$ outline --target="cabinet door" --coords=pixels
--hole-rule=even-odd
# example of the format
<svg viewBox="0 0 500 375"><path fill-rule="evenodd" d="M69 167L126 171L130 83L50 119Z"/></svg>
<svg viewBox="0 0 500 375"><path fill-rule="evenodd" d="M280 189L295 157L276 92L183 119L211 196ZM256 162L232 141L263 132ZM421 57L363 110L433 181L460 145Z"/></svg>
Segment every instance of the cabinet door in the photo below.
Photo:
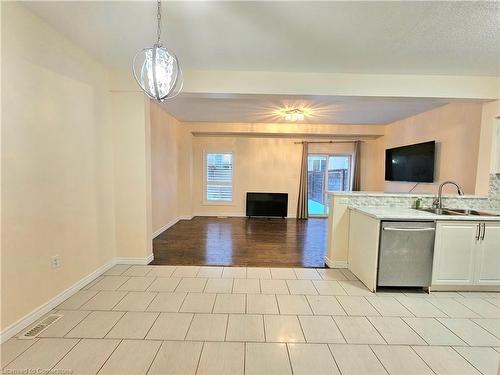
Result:
<svg viewBox="0 0 500 375"><path fill-rule="evenodd" d="M476 261L476 284L481 285L500 285L500 222L487 222L485 225L484 239L480 241Z"/></svg>
<svg viewBox="0 0 500 375"><path fill-rule="evenodd" d="M472 285L474 282L475 260L475 253L479 242L476 238L477 236L479 223L469 222L438 222L436 228L436 238L435 242L433 264L432 285Z"/></svg>

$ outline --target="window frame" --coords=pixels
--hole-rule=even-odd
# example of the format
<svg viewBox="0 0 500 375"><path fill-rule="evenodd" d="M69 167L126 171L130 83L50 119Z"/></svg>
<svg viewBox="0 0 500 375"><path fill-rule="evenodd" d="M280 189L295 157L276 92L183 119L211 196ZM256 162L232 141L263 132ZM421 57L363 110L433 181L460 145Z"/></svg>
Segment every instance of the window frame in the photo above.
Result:
<svg viewBox="0 0 500 375"><path fill-rule="evenodd" d="M202 190L203 198L203 205L209 205L234 206L234 198L235 188L234 184L235 182L234 178L235 156L233 151L209 150L205 150L203 153L203 192ZM231 172L231 183L221 182L218 184L232 187L232 196L230 201L218 200L207 200L207 188L209 184L207 180L207 168L208 154L231 154L232 165Z"/></svg>

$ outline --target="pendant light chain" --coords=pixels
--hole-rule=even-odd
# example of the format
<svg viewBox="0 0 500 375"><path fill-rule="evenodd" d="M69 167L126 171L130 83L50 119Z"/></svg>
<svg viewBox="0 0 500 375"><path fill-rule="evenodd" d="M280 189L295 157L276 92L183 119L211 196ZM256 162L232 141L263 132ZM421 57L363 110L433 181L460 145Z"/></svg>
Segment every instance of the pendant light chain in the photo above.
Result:
<svg viewBox="0 0 500 375"><path fill-rule="evenodd" d="M160 45L161 33L161 0L158 0L157 3L157 44Z"/></svg>

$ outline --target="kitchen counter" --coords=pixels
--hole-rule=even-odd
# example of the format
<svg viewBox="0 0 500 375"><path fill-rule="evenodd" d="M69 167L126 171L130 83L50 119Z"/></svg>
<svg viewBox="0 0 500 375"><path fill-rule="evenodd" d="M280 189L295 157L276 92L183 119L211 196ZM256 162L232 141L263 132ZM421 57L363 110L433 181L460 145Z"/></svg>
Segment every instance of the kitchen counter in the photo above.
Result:
<svg viewBox="0 0 500 375"><path fill-rule="evenodd" d="M435 221L439 220L452 221L500 221L500 211L484 210L480 210L487 213L491 213L498 216L483 216L461 215L439 215L424 211L409 208L389 207L349 207L350 209L380 220L410 220Z"/></svg>

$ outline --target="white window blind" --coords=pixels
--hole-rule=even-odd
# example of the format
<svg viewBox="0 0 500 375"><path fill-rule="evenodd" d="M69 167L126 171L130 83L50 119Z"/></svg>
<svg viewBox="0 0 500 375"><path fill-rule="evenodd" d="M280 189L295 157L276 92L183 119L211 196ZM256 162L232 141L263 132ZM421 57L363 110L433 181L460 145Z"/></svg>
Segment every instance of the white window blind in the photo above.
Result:
<svg viewBox="0 0 500 375"><path fill-rule="evenodd" d="M206 153L206 201L214 201L231 202L233 195L233 188L232 184L233 176L233 158L231 153Z"/></svg>

